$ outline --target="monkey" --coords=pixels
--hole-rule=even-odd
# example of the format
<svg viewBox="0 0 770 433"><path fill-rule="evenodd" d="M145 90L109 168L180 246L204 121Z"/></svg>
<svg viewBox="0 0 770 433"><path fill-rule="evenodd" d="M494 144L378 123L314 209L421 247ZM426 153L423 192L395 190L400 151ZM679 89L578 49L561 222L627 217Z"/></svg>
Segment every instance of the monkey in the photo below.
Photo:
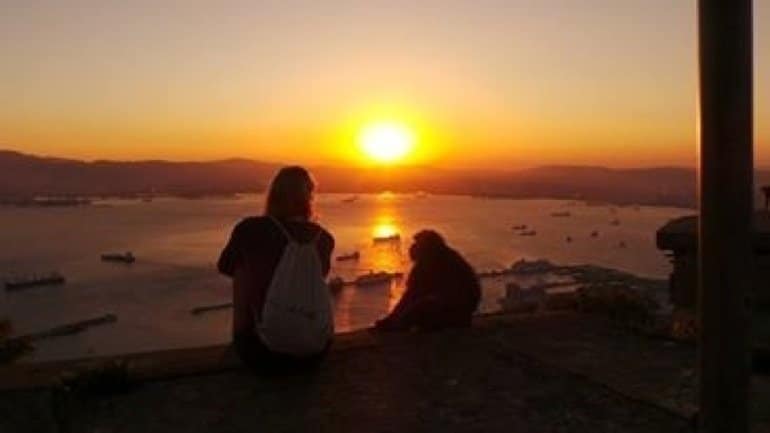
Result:
<svg viewBox="0 0 770 433"><path fill-rule="evenodd" d="M478 277L472 266L454 249L450 247L439 233L433 230L423 230L414 235L414 241L409 250L409 255L413 265L408 277L404 294L399 302L390 314L376 322L375 330L384 331L407 330L414 328L428 330L452 327L470 327L472 315L478 307L481 294L481 289Z"/></svg>

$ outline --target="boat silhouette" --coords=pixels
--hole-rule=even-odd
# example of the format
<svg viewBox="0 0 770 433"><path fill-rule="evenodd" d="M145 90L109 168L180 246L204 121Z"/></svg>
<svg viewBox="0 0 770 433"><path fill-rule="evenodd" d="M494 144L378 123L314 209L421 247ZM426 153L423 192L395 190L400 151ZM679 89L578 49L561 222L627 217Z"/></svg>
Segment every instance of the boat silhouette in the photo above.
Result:
<svg viewBox="0 0 770 433"><path fill-rule="evenodd" d="M387 243L400 242L401 239L400 234L396 234L384 236L378 236L373 238L373 242L376 244Z"/></svg>
<svg viewBox="0 0 770 433"><path fill-rule="evenodd" d="M340 255L336 257L336 261L356 261L360 259L360 253L357 251L354 252L349 254Z"/></svg>
<svg viewBox="0 0 770 433"><path fill-rule="evenodd" d="M33 287L51 285L61 285L66 283L66 278L57 272L51 272L50 274L42 276L34 276L9 280L5 281L5 289L8 291L20 290Z"/></svg>
<svg viewBox="0 0 770 433"><path fill-rule="evenodd" d="M353 283L359 287L364 286L374 286L381 285L386 283L390 283L393 279L398 278L402 275L399 273L392 273L383 271L377 272L370 271L368 274L361 275L356 278Z"/></svg>
<svg viewBox="0 0 770 433"><path fill-rule="evenodd" d="M134 263L136 259L134 255L130 251L123 253L106 253L101 255L101 260L107 262L120 262L129 264Z"/></svg>

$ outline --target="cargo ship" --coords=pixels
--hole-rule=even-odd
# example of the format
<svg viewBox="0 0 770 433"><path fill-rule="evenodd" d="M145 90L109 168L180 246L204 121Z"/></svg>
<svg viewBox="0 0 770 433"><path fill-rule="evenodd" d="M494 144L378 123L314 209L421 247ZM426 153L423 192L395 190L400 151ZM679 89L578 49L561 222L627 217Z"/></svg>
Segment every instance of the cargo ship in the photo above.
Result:
<svg viewBox="0 0 770 433"><path fill-rule="evenodd" d="M374 237L373 240L375 244L394 243L400 242L401 240L400 234L397 233L392 235Z"/></svg>
<svg viewBox="0 0 770 433"><path fill-rule="evenodd" d="M360 287L363 286L374 286L389 283L394 279L399 278L404 275L400 273L392 273L381 271L379 272L372 272L357 277L354 282L355 285Z"/></svg>
<svg viewBox="0 0 770 433"><path fill-rule="evenodd" d="M60 273L53 272L44 276L37 276L22 278L18 278L5 281L5 289L8 291L20 290L33 287L51 285L60 285L65 284L66 280Z"/></svg>
<svg viewBox="0 0 770 433"><path fill-rule="evenodd" d="M106 253L101 255L101 260L107 262L120 262L129 264L134 263L136 259L132 252L128 252L124 253Z"/></svg>
<svg viewBox="0 0 770 433"><path fill-rule="evenodd" d="M336 261L356 261L360 259L360 253L358 251L348 254L340 255L336 257Z"/></svg>

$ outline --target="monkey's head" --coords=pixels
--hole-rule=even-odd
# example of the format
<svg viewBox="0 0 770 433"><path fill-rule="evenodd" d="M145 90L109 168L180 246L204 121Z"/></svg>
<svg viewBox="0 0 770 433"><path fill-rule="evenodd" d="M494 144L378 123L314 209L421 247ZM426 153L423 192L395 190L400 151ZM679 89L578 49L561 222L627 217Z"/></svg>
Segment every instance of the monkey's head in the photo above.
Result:
<svg viewBox="0 0 770 433"><path fill-rule="evenodd" d="M431 230L423 230L414 235L414 242L410 248L409 253L411 259L416 262L422 260L432 257L441 255L447 247L444 239L438 232Z"/></svg>

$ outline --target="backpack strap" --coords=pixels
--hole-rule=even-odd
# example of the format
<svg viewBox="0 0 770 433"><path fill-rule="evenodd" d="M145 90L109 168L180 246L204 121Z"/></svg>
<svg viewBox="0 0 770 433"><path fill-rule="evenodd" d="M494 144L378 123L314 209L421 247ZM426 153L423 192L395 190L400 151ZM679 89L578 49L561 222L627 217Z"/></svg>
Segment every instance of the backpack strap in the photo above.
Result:
<svg viewBox="0 0 770 433"><path fill-rule="evenodd" d="M279 229L289 242L294 242L293 238L285 227L280 222L278 219L272 216L269 216L269 218Z"/></svg>
<svg viewBox="0 0 770 433"><path fill-rule="evenodd" d="M291 235L285 227L278 219L272 216L268 216L280 230L289 242L297 242ZM317 244L322 235L324 231L323 228L319 228L319 230L314 234L309 243Z"/></svg>

